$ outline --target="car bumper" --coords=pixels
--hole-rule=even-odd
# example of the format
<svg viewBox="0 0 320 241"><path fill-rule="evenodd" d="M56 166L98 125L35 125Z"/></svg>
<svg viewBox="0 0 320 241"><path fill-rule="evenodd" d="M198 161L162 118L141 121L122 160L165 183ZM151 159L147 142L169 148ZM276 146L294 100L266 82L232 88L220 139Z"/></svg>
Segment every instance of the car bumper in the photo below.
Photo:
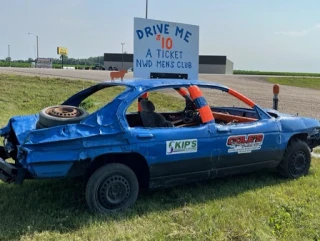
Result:
<svg viewBox="0 0 320 241"><path fill-rule="evenodd" d="M22 184L23 180L28 179L33 179L33 178L27 170L22 167L19 167L13 164L7 162L0 157L0 180L6 183L9 183Z"/></svg>
<svg viewBox="0 0 320 241"><path fill-rule="evenodd" d="M307 139L308 146L312 149L318 146L320 146L320 132L318 132L315 134L309 135Z"/></svg>

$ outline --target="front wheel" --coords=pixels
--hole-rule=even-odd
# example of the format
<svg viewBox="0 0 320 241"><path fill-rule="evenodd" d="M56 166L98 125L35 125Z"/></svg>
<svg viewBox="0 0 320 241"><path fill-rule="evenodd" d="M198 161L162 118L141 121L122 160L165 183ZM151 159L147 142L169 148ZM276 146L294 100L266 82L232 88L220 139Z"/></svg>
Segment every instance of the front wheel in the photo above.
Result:
<svg viewBox="0 0 320 241"><path fill-rule="evenodd" d="M86 199L88 206L91 211L105 214L110 213L116 212L123 211L133 206L137 199L138 194L139 190L138 180L135 174L130 168L125 165L117 163L112 163L104 166L95 171L90 178L87 184L86 189Z"/></svg>
<svg viewBox="0 0 320 241"><path fill-rule="evenodd" d="M304 175L308 174L310 168L311 162L311 153L307 143L299 139L295 139L290 141L286 150L283 158L277 168L280 175L287 178L298 178Z"/></svg>

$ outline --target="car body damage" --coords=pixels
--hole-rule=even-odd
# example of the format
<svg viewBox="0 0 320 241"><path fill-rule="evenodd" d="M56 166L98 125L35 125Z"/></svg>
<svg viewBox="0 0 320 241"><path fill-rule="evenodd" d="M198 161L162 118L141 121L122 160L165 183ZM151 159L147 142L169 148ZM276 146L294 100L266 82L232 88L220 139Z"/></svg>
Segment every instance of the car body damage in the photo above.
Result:
<svg viewBox="0 0 320 241"><path fill-rule="evenodd" d="M312 148L319 145L319 121L315 119L284 114L272 109L264 109L248 98L229 88L215 83L196 80L153 79L155 80L134 80L122 82L107 82L99 83L72 96L61 104L78 107L83 100L100 90L114 86L126 87L114 99L79 122L37 129L39 114L12 117L6 126L0 129L0 134L4 139L4 144L0 151L0 177L2 181L21 183L26 179L57 178L71 177L87 175L95 180L111 170L118 170L114 173L123 173L123 178L111 178L106 185L114 185L121 189L107 197L93 181L89 181L87 186L102 193L100 207L103 212L119 208L109 200L115 197L115 193L123 193L122 186L136 187L135 181L141 186L152 188L168 187L188 182L273 167L277 167L284 176L298 177L307 173L310 161L308 157ZM179 111L169 112L160 112L148 98L148 93L165 89L175 90L185 99L185 108ZM213 90L229 94L248 106L248 108L235 106L231 107L211 106L202 94L202 90L207 91ZM130 105L138 100L139 111L127 113ZM90 207L97 205L91 195L98 195L89 191L87 199ZM296 168L289 171L293 163L298 163ZM14 160L14 165L7 162L10 157ZM301 150L297 154L294 150Z"/></svg>

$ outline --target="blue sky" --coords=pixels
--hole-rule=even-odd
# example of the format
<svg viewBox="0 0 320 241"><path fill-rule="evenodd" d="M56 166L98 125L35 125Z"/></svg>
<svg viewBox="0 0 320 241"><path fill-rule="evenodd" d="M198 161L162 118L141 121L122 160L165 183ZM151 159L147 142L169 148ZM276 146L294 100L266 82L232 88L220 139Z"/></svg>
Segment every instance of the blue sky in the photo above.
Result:
<svg viewBox="0 0 320 241"><path fill-rule="evenodd" d="M149 0L148 18L199 25L200 29L200 54L215 55L226 55L234 64L234 69L306 72L320 72L320 49L318 45L320 37L320 0L314 0L299 1L295 0L268 0L263 1L251 0L200 0L196 1L186 0ZM0 59L7 57L8 44L11 46L11 58L16 59L26 59L30 57L35 58L35 50L36 38L26 33L31 32L39 35L39 57L58 57L56 50L57 45L69 48L69 57L82 58L93 56L100 56L107 52L121 52L121 42L125 42L124 50L132 54L133 49L133 17L145 17L145 0L56 0L52 1L28 0L1 0L0 13L1 24L0 31Z"/></svg>

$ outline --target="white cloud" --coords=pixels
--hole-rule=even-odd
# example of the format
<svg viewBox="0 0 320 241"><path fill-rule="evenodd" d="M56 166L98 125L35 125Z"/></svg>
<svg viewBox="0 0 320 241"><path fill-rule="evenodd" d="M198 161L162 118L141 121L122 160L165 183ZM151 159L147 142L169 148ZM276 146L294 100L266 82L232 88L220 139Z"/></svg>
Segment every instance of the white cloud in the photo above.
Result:
<svg viewBox="0 0 320 241"><path fill-rule="evenodd" d="M276 34L282 35L297 36L302 36L306 35L311 32L314 31L320 30L320 24L317 24L315 25L310 28L304 30L298 31L280 31L274 33Z"/></svg>

